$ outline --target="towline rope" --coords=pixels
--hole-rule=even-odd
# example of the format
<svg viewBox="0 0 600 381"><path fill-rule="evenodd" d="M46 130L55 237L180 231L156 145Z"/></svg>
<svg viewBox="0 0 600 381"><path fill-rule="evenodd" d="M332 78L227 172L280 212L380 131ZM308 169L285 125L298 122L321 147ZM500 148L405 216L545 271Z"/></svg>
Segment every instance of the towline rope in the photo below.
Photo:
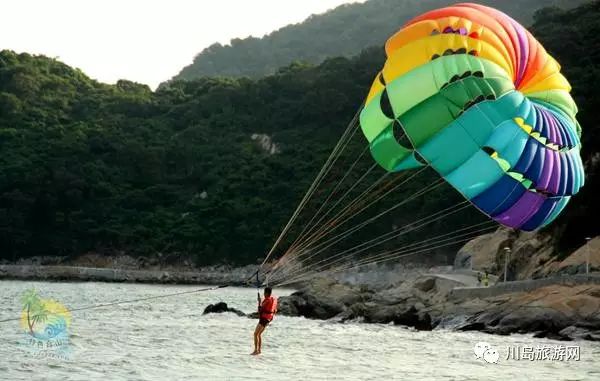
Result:
<svg viewBox="0 0 600 381"><path fill-rule="evenodd" d="M229 287L229 285L219 285L215 286L206 288L180 292L167 294L156 295L152 296L133 299L116 301L112 302L94 305L72 309L68 310L71 312L75 312L100 308L124 304L129 304L144 301L164 298L182 295L202 292L215 290L223 288ZM0 320L0 323L2 323L21 320L19 318L12 318L8 319Z"/></svg>

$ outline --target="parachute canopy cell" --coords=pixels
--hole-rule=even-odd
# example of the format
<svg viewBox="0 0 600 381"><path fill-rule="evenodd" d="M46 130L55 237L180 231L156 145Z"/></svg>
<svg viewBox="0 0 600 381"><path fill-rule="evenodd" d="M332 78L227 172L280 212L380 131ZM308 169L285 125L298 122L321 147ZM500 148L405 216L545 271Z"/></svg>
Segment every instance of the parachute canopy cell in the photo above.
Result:
<svg viewBox="0 0 600 381"><path fill-rule="evenodd" d="M570 94L570 84L560 72L560 66L528 31L513 19L498 10L475 4L465 3L430 11L410 21L386 42L387 61L374 81L360 116L361 129L369 144L373 158L385 169L391 172L429 165L468 200L489 217L506 226L529 231L546 225L554 220L584 184L584 173L580 152L581 129L576 119L577 108Z"/></svg>

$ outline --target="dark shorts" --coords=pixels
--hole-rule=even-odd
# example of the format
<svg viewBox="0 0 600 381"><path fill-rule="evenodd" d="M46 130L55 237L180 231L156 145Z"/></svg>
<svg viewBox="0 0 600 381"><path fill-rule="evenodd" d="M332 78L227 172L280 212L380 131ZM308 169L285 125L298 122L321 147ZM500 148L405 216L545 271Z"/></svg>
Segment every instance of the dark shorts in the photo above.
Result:
<svg viewBox="0 0 600 381"><path fill-rule="evenodd" d="M263 318L260 318L258 324L263 325L261 326L266 327L270 322L271 321Z"/></svg>

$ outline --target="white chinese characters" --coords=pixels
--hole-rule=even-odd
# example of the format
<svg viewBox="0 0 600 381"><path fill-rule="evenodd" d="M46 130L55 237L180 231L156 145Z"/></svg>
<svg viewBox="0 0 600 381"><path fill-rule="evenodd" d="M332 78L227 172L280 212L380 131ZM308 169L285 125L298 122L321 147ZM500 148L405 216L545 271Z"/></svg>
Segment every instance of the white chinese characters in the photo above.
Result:
<svg viewBox="0 0 600 381"><path fill-rule="evenodd" d="M580 361L580 346L572 346L558 345L554 346L548 345L542 345L540 346L511 346L507 347L507 353L506 360L546 361Z"/></svg>
<svg viewBox="0 0 600 381"><path fill-rule="evenodd" d="M580 346L554 345L540 345L536 346L520 345L506 346L506 356L502 356L505 360L530 361L580 361ZM501 356L498 350L486 342L479 342L474 345L473 349L476 359L483 360L487 363L493 363L497 364Z"/></svg>

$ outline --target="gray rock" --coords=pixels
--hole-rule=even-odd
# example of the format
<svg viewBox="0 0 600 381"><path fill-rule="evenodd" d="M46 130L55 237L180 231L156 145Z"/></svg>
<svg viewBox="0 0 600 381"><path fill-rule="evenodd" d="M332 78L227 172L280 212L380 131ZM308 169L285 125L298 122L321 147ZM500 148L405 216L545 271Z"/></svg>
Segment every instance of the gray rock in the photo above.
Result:
<svg viewBox="0 0 600 381"><path fill-rule="evenodd" d="M406 307L402 305L386 306L381 306L371 302L365 304L365 310L361 312L363 312L364 321L368 323L377 323L384 324L388 323L393 322L396 317L401 314L406 310Z"/></svg>
<svg viewBox="0 0 600 381"><path fill-rule="evenodd" d="M245 316L247 315L243 312L234 308L232 308L228 307L227 303L223 302L218 302L220 303L212 304L208 305L205 309L203 313L203 315L211 313L220 313L229 312L234 313L239 316Z"/></svg>
<svg viewBox="0 0 600 381"><path fill-rule="evenodd" d="M546 331L557 332L569 325L569 321L561 312L547 308L531 307L533 308L520 308L504 316L498 323L499 326L508 327L515 327L518 332L529 332L542 330Z"/></svg>
<svg viewBox="0 0 600 381"><path fill-rule="evenodd" d="M377 323L384 324L393 322L396 325L401 325L415 328L419 330L429 330L433 329L430 315L426 313L420 312L413 306L407 307L406 305L386 306L378 306L373 303L368 303L364 305L364 310L360 311L363 314L364 322L371 323Z"/></svg>
<svg viewBox="0 0 600 381"><path fill-rule="evenodd" d="M509 243L511 239L511 233L508 229L500 228L496 232L482 235L468 242L459 250L455 259L455 265L458 268L468 268L476 270L487 270L493 272L497 269L497 255L501 252L503 247Z"/></svg>
<svg viewBox="0 0 600 381"><path fill-rule="evenodd" d="M433 330L432 320L429 314L417 311L417 309L413 306L407 310L402 313L398 315L394 318L394 325L402 325L410 327L413 327L418 330Z"/></svg>
<svg viewBox="0 0 600 381"><path fill-rule="evenodd" d="M343 311L343 312L335 316L334 319L339 322L353 321L356 320L364 321L364 317L367 306L362 303L356 303Z"/></svg>
<svg viewBox="0 0 600 381"><path fill-rule="evenodd" d="M463 251L459 251L456 256L454 261L454 265L453 265L455 269L471 269L472 267L472 252L464 250Z"/></svg>
<svg viewBox="0 0 600 381"><path fill-rule="evenodd" d="M461 331L480 331L485 329L486 325L482 322L468 322L463 324L456 327L456 330Z"/></svg>
<svg viewBox="0 0 600 381"><path fill-rule="evenodd" d="M462 315L454 316L441 317L437 320L432 319L432 326L438 329L444 329L459 330L462 326L466 325L468 320L468 316Z"/></svg>
<svg viewBox="0 0 600 381"><path fill-rule="evenodd" d="M289 316L301 316L296 305L300 303L300 297L295 295L284 297L279 297L277 305L278 314Z"/></svg>
<svg viewBox="0 0 600 381"><path fill-rule="evenodd" d="M552 340L565 341L572 341L573 339L569 337L556 332L550 331L541 331L534 333L533 337L536 338L544 338Z"/></svg>
<svg viewBox="0 0 600 381"><path fill-rule="evenodd" d="M250 136L252 140L257 142L260 147L265 151L271 155L273 155L281 152L279 147L274 141L273 143L272 137L266 134L254 133Z"/></svg>
<svg viewBox="0 0 600 381"><path fill-rule="evenodd" d="M414 288L423 292L428 292L432 290L435 286L437 280L433 277L426 277L428 278L424 278L417 280L414 284Z"/></svg>
<svg viewBox="0 0 600 381"><path fill-rule="evenodd" d="M600 331L596 330L597 331L589 330L589 329L577 326L569 326L557 333L563 338L568 339L580 340L581 339L595 341L600 341Z"/></svg>
<svg viewBox="0 0 600 381"><path fill-rule="evenodd" d="M429 330L440 327L465 331L475 330L500 335L508 335L514 333L534 333L539 337L560 340L570 340L577 339L600 340L600 285L553 285L527 292L512 293L494 297L461 299L449 298L449 292L457 284L455 280L444 276L418 275L389 288L376 290L337 283L329 279L318 280L304 289L289 296L280 298L280 311L284 314L319 319L333 319L338 322L355 321L384 324L392 323L412 327L419 330Z"/></svg>
<svg viewBox="0 0 600 381"><path fill-rule="evenodd" d="M331 298L319 298L309 293L300 291L286 297L281 297L278 299L279 303L279 312L283 315L303 316L307 318L318 319L330 319L344 311L344 305L341 303Z"/></svg>

